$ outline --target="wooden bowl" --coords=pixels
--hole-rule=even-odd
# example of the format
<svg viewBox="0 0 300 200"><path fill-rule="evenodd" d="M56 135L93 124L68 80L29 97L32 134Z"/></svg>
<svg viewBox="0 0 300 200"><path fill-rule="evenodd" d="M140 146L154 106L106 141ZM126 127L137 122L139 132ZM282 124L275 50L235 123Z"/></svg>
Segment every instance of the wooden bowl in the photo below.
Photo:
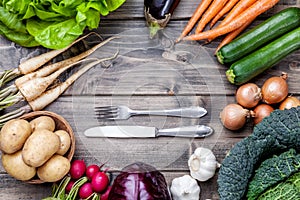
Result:
<svg viewBox="0 0 300 200"><path fill-rule="evenodd" d="M56 129L54 130L63 130L69 133L71 140L71 144L70 148L66 154L64 156L71 162L72 159L75 151L75 140L74 133L69 123L61 116L55 113L48 111L35 111L23 115L23 116L19 117L28 121L34 120L32 119L42 116L48 116L52 118L55 122L55 125ZM40 184L45 182L41 180L40 180L36 175L33 179L26 181L27 183L34 184Z"/></svg>

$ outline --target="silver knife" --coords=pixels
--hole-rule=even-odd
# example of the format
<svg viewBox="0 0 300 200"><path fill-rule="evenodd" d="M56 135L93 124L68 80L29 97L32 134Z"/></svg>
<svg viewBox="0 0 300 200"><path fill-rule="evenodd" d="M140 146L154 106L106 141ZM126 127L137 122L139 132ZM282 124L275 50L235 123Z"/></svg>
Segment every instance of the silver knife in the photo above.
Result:
<svg viewBox="0 0 300 200"><path fill-rule="evenodd" d="M211 127L203 125L196 125L192 126L186 126L174 128L163 129L159 129L155 127L141 126L99 126L90 128L84 131L84 135L87 137L95 137L130 138L151 138L163 136L181 137L192 138L201 138L206 137L212 134L213 130Z"/></svg>

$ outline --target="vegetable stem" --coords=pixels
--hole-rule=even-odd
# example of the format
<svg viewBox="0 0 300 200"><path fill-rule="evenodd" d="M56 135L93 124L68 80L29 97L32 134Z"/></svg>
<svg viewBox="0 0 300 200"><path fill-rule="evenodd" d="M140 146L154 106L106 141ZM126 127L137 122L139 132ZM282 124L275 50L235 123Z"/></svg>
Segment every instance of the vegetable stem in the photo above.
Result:
<svg viewBox="0 0 300 200"><path fill-rule="evenodd" d="M16 71L15 69L13 70L6 70L0 74L0 87L4 86L3 85L17 77L19 75Z"/></svg>
<svg viewBox="0 0 300 200"><path fill-rule="evenodd" d="M19 117L26 113L30 112L32 110L30 106L28 105L26 105L22 107L5 114L0 117L0 127L1 127L8 121L12 119L18 118Z"/></svg>

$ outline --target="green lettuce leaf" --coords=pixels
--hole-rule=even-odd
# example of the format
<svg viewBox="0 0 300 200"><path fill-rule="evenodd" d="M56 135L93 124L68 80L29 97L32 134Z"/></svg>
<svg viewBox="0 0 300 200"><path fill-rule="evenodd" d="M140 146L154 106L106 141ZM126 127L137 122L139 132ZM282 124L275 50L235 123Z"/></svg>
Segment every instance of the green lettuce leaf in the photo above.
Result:
<svg viewBox="0 0 300 200"><path fill-rule="evenodd" d="M23 46L36 46L41 45L48 48L55 49L59 49L68 45L82 35L85 28L91 30L97 28L100 22L100 15L105 16L120 7L126 0L45 0L37 0L33 1L29 0L0 0L0 34L11 40Z"/></svg>

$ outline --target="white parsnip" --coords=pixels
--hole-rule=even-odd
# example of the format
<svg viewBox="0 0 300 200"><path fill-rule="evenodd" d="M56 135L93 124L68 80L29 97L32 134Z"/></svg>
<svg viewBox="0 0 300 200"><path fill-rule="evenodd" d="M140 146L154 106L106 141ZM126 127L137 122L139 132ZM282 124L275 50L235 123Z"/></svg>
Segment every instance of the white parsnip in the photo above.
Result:
<svg viewBox="0 0 300 200"><path fill-rule="evenodd" d="M27 105L24 106L0 116L0 128L8 121L19 117L28 112L41 110L48 105L54 101L72 84L83 74L94 66L102 62L113 59L117 56L118 52L111 57L101 58L85 58L95 52L99 48L117 37L112 37L105 40L79 55L72 58L68 59L64 62L62 61L58 64L49 65L34 72L27 76L27 78L19 82L19 88L14 84L0 91L0 110L8 107L22 100L27 100ZM79 70L69 77L66 81L48 89L49 87L62 72L75 65L87 61L93 61L88 64ZM1 86L1 80L0 83Z"/></svg>
<svg viewBox="0 0 300 200"><path fill-rule="evenodd" d="M18 86L19 91L20 91L22 96L28 101L32 101L33 100L39 96L44 92L46 91L49 86L50 85L56 80L59 75L68 69L80 63L87 61L98 59L94 58L89 58L91 59L85 59L75 62L57 70L48 76L43 77L39 77L33 78L29 80Z"/></svg>
<svg viewBox="0 0 300 200"><path fill-rule="evenodd" d="M90 63L82 68L72 75L64 82L61 83L55 87L48 90L41 95L35 99L31 101L28 101L28 103L33 111L37 111L41 110L59 97L63 92L83 74L94 66L102 62L113 59L114 58L117 56L117 53L112 57L100 59L91 63Z"/></svg>
<svg viewBox="0 0 300 200"><path fill-rule="evenodd" d="M53 50L40 55L29 59L21 63L15 71L16 72L19 74L26 74L30 73L34 71L48 62L55 57L68 49L76 43L84 39L90 35L94 33L92 32L79 38L73 42L69 45L64 48L56 50Z"/></svg>
<svg viewBox="0 0 300 200"><path fill-rule="evenodd" d="M78 61L84 58L85 58L93 53L98 49L110 41L116 38L117 37L112 37L98 44L82 53L78 55L59 62L46 66L38 70L31 73L29 73L15 80L15 84L17 87L27 81L35 77L43 77L48 75L62 67Z"/></svg>

